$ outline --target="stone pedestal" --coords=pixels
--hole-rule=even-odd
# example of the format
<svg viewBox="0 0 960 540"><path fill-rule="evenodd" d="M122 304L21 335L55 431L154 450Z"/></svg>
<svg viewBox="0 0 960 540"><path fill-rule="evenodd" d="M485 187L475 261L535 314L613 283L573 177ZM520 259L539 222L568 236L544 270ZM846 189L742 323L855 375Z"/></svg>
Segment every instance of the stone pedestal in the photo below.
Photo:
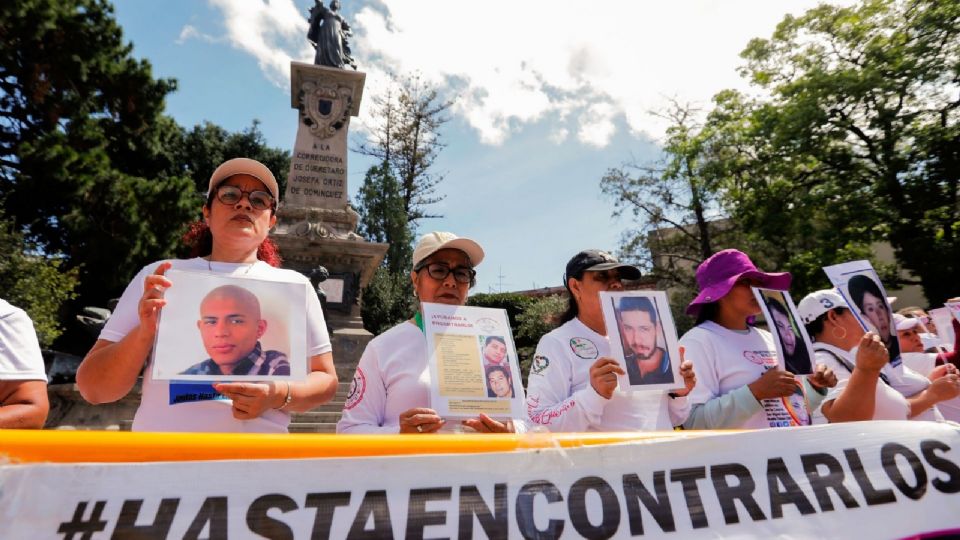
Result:
<svg viewBox="0 0 960 540"><path fill-rule="evenodd" d="M321 286L326 294L325 311L332 334L334 358L341 380L352 378L358 358L373 335L363 329L360 313L360 293L382 261L388 245L365 241L355 233L359 215L349 207L348 194L347 137L350 117L358 115L365 78L365 73L295 62L291 62L291 106L298 110L298 129L283 204L277 212L277 223L271 237L281 250L285 266L307 275L319 265L329 270L329 277Z"/></svg>

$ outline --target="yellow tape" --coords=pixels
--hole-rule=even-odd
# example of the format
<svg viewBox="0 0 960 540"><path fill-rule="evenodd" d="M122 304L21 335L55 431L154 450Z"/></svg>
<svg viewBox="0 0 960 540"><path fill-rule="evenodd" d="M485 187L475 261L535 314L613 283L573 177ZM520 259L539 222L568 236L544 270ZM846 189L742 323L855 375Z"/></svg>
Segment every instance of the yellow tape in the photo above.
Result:
<svg viewBox="0 0 960 540"><path fill-rule="evenodd" d="M271 434L167 433L133 433L129 432L0 430L0 458L10 463L54 462L58 463L194 461L246 459L283 459L495 452L557 447L565 448L605 444L678 439L722 433L715 431L700 431L625 433L577 433L561 434L535 433L523 435L504 434L395 435Z"/></svg>

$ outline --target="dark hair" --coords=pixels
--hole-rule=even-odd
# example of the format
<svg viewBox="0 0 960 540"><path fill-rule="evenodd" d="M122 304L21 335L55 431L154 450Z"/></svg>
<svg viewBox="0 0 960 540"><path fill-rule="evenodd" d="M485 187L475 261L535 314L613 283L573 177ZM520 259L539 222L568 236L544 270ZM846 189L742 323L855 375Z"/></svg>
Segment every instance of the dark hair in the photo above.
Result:
<svg viewBox="0 0 960 540"><path fill-rule="evenodd" d="M835 312L838 316L843 314L848 309L842 306L838 306L822 314L811 322L806 324L805 327L810 338L815 340L817 335L824 331L826 321L830 312Z"/></svg>
<svg viewBox="0 0 960 540"><path fill-rule="evenodd" d="M657 324L657 312L652 302L646 297L641 297L627 296L621 298L619 304L619 310L621 313L631 311L642 311L648 313L653 324Z"/></svg>
<svg viewBox="0 0 960 540"><path fill-rule="evenodd" d="M570 275L564 274L564 286L568 293L568 304L567 308L560 317L560 324L564 324L578 316L579 309L575 299L569 286L569 279L575 279L582 282L584 272L580 271L577 275Z"/></svg>
<svg viewBox="0 0 960 540"><path fill-rule="evenodd" d="M708 321L714 321L719 312L719 305L717 301L702 304L697 315L695 324L698 325L702 324Z"/></svg>
<svg viewBox="0 0 960 540"><path fill-rule="evenodd" d="M484 345L485 347L490 344L491 341L498 341L504 345L505 347L506 345L505 340L503 337L499 336L488 336L485 341Z"/></svg>
<svg viewBox="0 0 960 540"><path fill-rule="evenodd" d="M869 277L864 275L855 275L848 281L848 290L852 300L863 313L863 298L865 293L869 293L885 302L885 297L877 283Z"/></svg>

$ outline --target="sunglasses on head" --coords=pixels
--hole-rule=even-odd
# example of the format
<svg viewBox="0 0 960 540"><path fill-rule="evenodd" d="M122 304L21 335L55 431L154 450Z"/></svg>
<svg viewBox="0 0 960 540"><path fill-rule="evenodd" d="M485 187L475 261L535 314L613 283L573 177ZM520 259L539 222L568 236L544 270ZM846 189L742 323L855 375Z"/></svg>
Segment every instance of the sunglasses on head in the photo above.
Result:
<svg viewBox="0 0 960 540"><path fill-rule="evenodd" d="M258 190L250 191L243 190L236 186L222 185L217 188L216 195L217 200L226 205L234 205L240 202L245 194L246 194L252 208L259 211L267 210L273 208L275 203L272 195L267 192Z"/></svg>

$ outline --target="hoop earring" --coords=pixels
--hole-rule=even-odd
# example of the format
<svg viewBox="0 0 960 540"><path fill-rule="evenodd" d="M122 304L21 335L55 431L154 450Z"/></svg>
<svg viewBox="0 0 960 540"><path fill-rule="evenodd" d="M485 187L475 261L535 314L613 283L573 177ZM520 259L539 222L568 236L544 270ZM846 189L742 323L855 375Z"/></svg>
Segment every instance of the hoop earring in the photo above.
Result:
<svg viewBox="0 0 960 540"><path fill-rule="evenodd" d="M846 338L848 333L846 329L842 327L835 326L831 331L832 336L837 340L842 340ZM837 330L842 330L842 335L838 335Z"/></svg>

